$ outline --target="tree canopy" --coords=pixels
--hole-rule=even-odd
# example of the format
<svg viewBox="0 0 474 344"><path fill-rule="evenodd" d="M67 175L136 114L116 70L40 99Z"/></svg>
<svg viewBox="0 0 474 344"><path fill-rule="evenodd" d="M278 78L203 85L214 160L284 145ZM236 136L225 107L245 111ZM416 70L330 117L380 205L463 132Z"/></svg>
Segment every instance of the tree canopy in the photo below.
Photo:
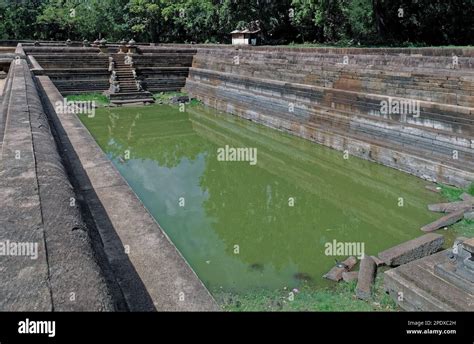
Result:
<svg viewBox="0 0 474 344"><path fill-rule="evenodd" d="M137 41L148 42L165 42L229 43L231 31L248 27L252 23L259 23L265 44L307 43L357 45L470 45L474 42L474 0L20 0L0 0L0 39L76 40L104 38L113 41L133 38Z"/></svg>

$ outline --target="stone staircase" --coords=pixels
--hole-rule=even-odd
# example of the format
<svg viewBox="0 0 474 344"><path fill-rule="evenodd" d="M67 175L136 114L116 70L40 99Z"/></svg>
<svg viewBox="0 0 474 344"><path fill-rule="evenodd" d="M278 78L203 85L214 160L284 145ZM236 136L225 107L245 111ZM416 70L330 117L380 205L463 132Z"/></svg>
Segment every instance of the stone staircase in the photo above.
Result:
<svg viewBox="0 0 474 344"><path fill-rule="evenodd" d="M133 67L130 63L126 63L125 57L128 55L120 54L111 54L115 64L115 69L116 77L120 87L119 92L115 93L110 93L109 95L111 103L118 105L133 103L154 103L153 95L149 92L144 90L139 90L137 84L137 80L133 72Z"/></svg>

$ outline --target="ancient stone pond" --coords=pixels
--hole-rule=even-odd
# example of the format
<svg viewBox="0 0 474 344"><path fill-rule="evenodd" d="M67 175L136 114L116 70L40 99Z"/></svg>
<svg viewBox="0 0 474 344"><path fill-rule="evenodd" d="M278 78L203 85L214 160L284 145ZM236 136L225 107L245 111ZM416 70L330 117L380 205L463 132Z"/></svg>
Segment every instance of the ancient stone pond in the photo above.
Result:
<svg viewBox="0 0 474 344"><path fill-rule="evenodd" d="M439 196L425 189L426 183L416 177L324 147L200 105L190 105L181 113L178 106L157 105L145 107L104 108L97 110L94 117L81 115L81 119L106 154L204 283L210 290L221 288L236 292L259 288L273 289L298 286L305 282L315 288L329 285L322 277L335 263L350 255L358 255L362 252L328 250L332 244L352 242L355 250L375 255L382 250L420 235L420 226L436 219L436 215L427 211L426 204L438 201ZM224 146L256 148L258 160L255 165L245 161L219 161L218 150Z"/></svg>
<svg viewBox="0 0 474 344"><path fill-rule="evenodd" d="M379 310L382 296L404 310L472 310L471 273L472 242L459 236L472 237L474 193L473 49L458 48L318 48L236 47L223 45L141 45L133 41L110 44L102 42L21 43L0 53L1 82L0 141L0 218L3 237L13 243L38 243L37 259L22 259L8 254L2 272L0 310L50 310L209 311L227 309L221 293L252 296L252 291L302 291L295 301L300 310ZM325 307L320 298L304 299L307 289L315 296L325 293L345 298L345 307L332 298ZM168 92L185 92L180 105L144 105L163 102ZM73 288L80 302L65 302ZM89 97L111 104L97 109ZM268 309L260 304L255 310ZM337 288L346 288L343 296Z"/></svg>

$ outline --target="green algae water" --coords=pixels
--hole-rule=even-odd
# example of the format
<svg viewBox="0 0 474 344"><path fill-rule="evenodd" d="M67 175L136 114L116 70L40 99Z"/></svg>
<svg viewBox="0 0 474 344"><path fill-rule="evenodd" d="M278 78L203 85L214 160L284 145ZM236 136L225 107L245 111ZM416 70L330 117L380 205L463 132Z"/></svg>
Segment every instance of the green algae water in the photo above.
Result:
<svg viewBox="0 0 474 344"><path fill-rule="evenodd" d="M81 115L82 121L149 211L161 226L207 287L239 292L260 288L296 287L303 283L318 287L328 285L322 276L338 261L347 257L336 250L328 251L328 247L334 247L341 243L363 244L365 253L375 255L380 251L423 234L419 228L438 217L426 210L427 204L440 201L440 197L424 188L425 182L413 176L367 161L352 157L345 159L342 153L278 131L197 105L189 106L181 113L177 107L159 105L147 107L100 108L92 119ZM255 166L246 161L219 161L219 150L227 146L238 148L255 148L257 153Z"/></svg>

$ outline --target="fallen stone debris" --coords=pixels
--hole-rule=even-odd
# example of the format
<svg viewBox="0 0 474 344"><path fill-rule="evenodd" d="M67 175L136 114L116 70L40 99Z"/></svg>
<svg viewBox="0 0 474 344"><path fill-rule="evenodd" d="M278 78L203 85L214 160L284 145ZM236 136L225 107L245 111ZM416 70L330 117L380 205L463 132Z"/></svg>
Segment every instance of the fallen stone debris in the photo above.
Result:
<svg viewBox="0 0 474 344"><path fill-rule="evenodd" d="M412 261L435 253L441 249L444 243L444 237L439 234L430 233L406 242L384 251L378 254L378 258L384 261L387 266L397 266L408 263Z"/></svg>
<svg viewBox="0 0 474 344"><path fill-rule="evenodd" d="M343 279L343 273L351 271L353 267L357 264L357 258L353 256L352 256L341 262L337 263L335 267L334 267L326 274L323 277L330 280L338 282Z"/></svg>
<svg viewBox="0 0 474 344"><path fill-rule="evenodd" d="M359 272L357 271L350 271L348 272L343 272L342 274L342 278L344 282L350 282L358 279Z"/></svg>
<svg viewBox="0 0 474 344"><path fill-rule="evenodd" d="M386 265L384 261L379 258L375 256L371 256L371 257L376 264L377 266L378 267Z"/></svg>
<svg viewBox="0 0 474 344"><path fill-rule="evenodd" d="M428 210L435 212L446 213L448 214L435 221L420 228L425 232L431 232L436 230L442 228L449 226L463 219L464 217L468 219L470 215L465 215L471 213L474 209L474 197L464 192L460 197L462 201L458 201L445 203L432 204L428 205Z"/></svg>
<svg viewBox="0 0 474 344"><path fill-rule="evenodd" d="M372 296L372 289L374 284L377 271L377 266L373 259L369 256L365 256L362 260L360 264L360 268L358 276L358 280L356 290L356 297L363 300L369 300Z"/></svg>
<svg viewBox="0 0 474 344"><path fill-rule="evenodd" d="M422 231L427 232L431 232L436 230L442 228L449 226L459 221L464 218L464 214L473 208L469 207L465 207L453 212L452 212L433 222L429 224L422 227L421 228Z"/></svg>
<svg viewBox="0 0 474 344"><path fill-rule="evenodd" d="M452 212L460 210L464 208L468 208L472 207L472 202L468 201L460 201L456 202L442 203L428 205L428 209L433 212L448 213L452 213Z"/></svg>

